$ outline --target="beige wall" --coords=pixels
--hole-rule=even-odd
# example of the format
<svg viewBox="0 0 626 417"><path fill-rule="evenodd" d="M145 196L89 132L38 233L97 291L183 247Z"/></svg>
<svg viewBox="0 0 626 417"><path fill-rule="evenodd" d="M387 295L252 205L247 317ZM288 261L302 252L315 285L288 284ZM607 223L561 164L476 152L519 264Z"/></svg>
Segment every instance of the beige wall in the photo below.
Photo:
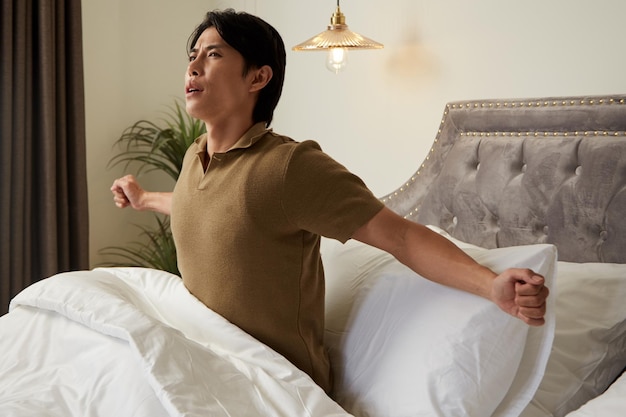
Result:
<svg viewBox="0 0 626 417"><path fill-rule="evenodd" d="M378 196L390 192L410 177L427 153L439 125L445 103L453 100L487 98L513 98L564 95L626 93L624 41L622 32L626 3L620 0L531 0L520 2L493 0L421 0L390 0L383 2L341 1L350 28L385 44L383 51L355 51L345 72L335 76L324 68L324 53L294 53L290 47L325 29L334 8L334 0L251 0L225 1L171 0L88 0L83 2L89 187L92 265L100 261L98 250L106 245L119 245L136 238L136 230L129 224L150 221L149 215L114 209L108 189L113 179L122 174L121 168L107 169L106 164L112 153L111 147L124 128L141 118L156 119L174 97L182 97L186 39L208 9L231 7L255 13L273 24L282 34L288 49L285 89L272 127L299 140L316 139L332 155L365 180ZM172 189L171 180L156 176L145 179L149 188Z"/></svg>

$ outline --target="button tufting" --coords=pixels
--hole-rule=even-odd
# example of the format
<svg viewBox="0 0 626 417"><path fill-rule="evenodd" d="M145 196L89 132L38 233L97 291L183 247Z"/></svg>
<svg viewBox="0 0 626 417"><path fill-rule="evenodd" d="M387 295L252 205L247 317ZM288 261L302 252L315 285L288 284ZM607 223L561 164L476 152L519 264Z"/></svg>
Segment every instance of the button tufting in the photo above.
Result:
<svg viewBox="0 0 626 417"><path fill-rule="evenodd" d="M527 164L523 164L521 168L521 172L524 173L527 171Z"/></svg>
<svg viewBox="0 0 626 417"><path fill-rule="evenodd" d="M455 215L452 219L452 224L456 226L458 222L458 219Z"/></svg>
<svg viewBox="0 0 626 417"><path fill-rule="evenodd" d="M604 230L600 232L600 238L602 241L606 241L608 237L608 232L605 230Z"/></svg>
<svg viewBox="0 0 626 417"><path fill-rule="evenodd" d="M547 234L548 236L549 228L547 225L543 227L543 232L546 236Z"/></svg>
<svg viewBox="0 0 626 417"><path fill-rule="evenodd" d="M575 170L575 175L581 175L582 170L582 166L577 166L577 168Z"/></svg>

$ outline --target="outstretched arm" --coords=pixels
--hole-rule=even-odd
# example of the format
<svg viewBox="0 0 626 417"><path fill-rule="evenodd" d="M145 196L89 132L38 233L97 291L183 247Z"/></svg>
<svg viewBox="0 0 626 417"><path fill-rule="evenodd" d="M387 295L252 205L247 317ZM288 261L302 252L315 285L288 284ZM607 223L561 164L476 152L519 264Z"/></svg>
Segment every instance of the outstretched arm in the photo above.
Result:
<svg viewBox="0 0 626 417"><path fill-rule="evenodd" d="M122 208L129 206L139 211L150 210L169 215L171 212L171 192L150 192L143 189L133 175L127 175L114 181L110 189L113 194L114 201L117 207Z"/></svg>
<svg viewBox="0 0 626 417"><path fill-rule="evenodd" d="M543 325L548 289L544 285L544 278L528 269L508 269L499 275L479 264L448 240L424 226L404 219L385 207L367 223L356 231L352 237L357 240L388 252L420 275L435 282L469 292L491 300L503 310L531 325Z"/></svg>

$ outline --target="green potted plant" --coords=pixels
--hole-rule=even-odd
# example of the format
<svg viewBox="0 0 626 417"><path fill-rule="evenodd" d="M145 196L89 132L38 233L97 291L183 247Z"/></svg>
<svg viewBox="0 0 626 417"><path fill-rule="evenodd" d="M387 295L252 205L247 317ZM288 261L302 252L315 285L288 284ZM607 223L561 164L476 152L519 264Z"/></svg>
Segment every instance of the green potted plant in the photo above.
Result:
<svg viewBox="0 0 626 417"><path fill-rule="evenodd" d="M109 167L125 163L125 170L131 166L136 166L136 175L152 171L162 171L176 181L181 171L183 158L187 149L196 138L206 131L204 123L188 115L177 99L164 119L157 123L141 119L123 131L121 136L113 145L123 149L109 161ZM176 251L169 225L169 217L155 214L156 227L137 225L141 232L142 240L132 242L127 246L112 246L101 249L100 253L118 259L102 264L108 266L140 266L164 270L180 276L176 261Z"/></svg>

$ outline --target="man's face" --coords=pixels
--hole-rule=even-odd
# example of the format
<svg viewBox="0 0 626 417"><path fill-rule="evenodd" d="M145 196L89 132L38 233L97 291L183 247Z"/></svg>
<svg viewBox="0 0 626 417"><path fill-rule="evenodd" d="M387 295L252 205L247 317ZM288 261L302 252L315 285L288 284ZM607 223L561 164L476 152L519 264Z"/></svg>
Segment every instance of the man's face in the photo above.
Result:
<svg viewBox="0 0 626 417"><path fill-rule="evenodd" d="M255 96L250 90L251 74L243 77L244 61L242 55L223 40L214 27L205 30L198 39L189 56L189 62L185 78L186 109L191 116L209 123L218 123L235 115L241 116L240 112L249 112L251 117Z"/></svg>

